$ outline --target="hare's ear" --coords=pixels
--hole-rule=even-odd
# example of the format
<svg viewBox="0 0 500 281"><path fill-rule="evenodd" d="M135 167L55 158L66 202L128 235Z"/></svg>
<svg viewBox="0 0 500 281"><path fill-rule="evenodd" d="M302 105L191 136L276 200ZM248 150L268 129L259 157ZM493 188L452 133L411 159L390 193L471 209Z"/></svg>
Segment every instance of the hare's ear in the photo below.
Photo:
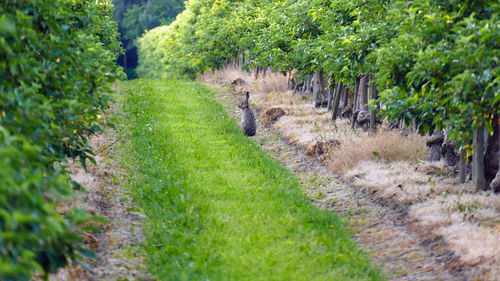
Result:
<svg viewBox="0 0 500 281"><path fill-rule="evenodd" d="M246 91L245 96L246 94L246 99L248 102L249 96L249 91Z"/></svg>

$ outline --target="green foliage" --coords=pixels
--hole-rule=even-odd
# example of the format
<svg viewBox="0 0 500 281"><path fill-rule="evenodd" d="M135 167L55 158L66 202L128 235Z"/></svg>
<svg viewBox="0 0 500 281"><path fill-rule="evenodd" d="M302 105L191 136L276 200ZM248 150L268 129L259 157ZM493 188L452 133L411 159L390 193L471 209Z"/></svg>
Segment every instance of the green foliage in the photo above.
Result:
<svg viewBox="0 0 500 281"><path fill-rule="evenodd" d="M75 249L86 254L86 250L78 246L79 238L78 233L74 230L81 228L83 223L89 221L90 216L81 210L75 209L63 216L56 212L56 201L63 195L69 194L71 190L66 174L62 167L51 169L46 168L40 161L41 148L33 145L22 136L14 136L9 134L5 128L0 127L0 179L0 228L1 245L0 256L0 277L4 280L25 280L32 275L34 270L45 272L55 272L58 268L67 264L69 258L77 260L78 256Z"/></svg>
<svg viewBox="0 0 500 281"><path fill-rule="evenodd" d="M121 132L123 139L129 140L125 147L133 153L123 156L131 177L131 188L134 198L147 214L146 231L149 271L160 280L380 280L378 271L371 266L362 252L358 250L349 238L349 232L335 213L314 207L304 194L298 180L262 150L259 145L243 135L235 121L227 115L206 87L195 82L135 80L124 83L121 98L124 110Z"/></svg>
<svg viewBox="0 0 500 281"><path fill-rule="evenodd" d="M141 36L144 32L160 25L165 25L171 23L184 7L184 0L112 0L115 8L114 18L118 24L122 45L126 50L122 57L118 61L124 68L126 74L129 79L136 78L137 55L136 44L136 39Z"/></svg>
<svg viewBox="0 0 500 281"><path fill-rule="evenodd" d="M145 30L148 30L161 25L166 25L171 23L179 12L184 8L183 1L179 0L171 0L167 1L163 0L113 0L113 4L115 7L114 17L118 24L121 32L122 39L127 40L135 39L141 36Z"/></svg>
<svg viewBox="0 0 500 281"><path fill-rule="evenodd" d="M63 215L56 212L56 201L71 191L64 167L55 163L63 161L68 157L79 158L84 165L87 159L92 160L92 152L87 143L88 136L100 130L99 114L108 107L108 97L104 94L110 91L109 84L119 78L114 61L121 50L117 37L117 27L111 17L112 7L109 1L73 0L30 0L26 1L8 1L0 4L0 165L0 257L0 280L28 280L36 270L46 274L54 271L68 262L68 258L75 259L79 243L78 228L90 217L77 209Z"/></svg>
<svg viewBox="0 0 500 281"><path fill-rule="evenodd" d="M385 116L392 119L404 119L407 123L414 117L423 132L431 132L435 128L440 129L449 124L451 137L457 140L459 144L469 144L472 139L471 124L474 128L483 122L491 129L491 115L499 112L498 103L493 99L499 94L498 75L498 62L500 45L499 30L500 23L499 18L500 7L496 1L464 3L460 1L436 3L425 1L396 2L397 11L389 19L398 24L398 32L396 36L376 50L377 75L381 88L385 90L380 94Z"/></svg>
<svg viewBox="0 0 500 281"><path fill-rule="evenodd" d="M186 3L186 10L168 27L162 27L145 34L139 44L139 72L141 76L156 77L180 76L192 78L205 71L219 68L225 63L245 55L246 67L267 67L284 72L297 69L299 80L309 75L316 69L321 68L332 81L341 82L352 87L357 79L365 75L374 75L380 92L381 112L382 116L392 121L402 119L409 123L413 118L423 133L449 126L451 138L456 139L459 145L470 143L472 134L471 125L476 126L484 122L491 131L491 116L499 112L500 90L498 80L500 5L497 1L444 1L416 0L412 1L346 0L325 1L285 0L264 1L250 0L231 1L225 0L191 0Z"/></svg>

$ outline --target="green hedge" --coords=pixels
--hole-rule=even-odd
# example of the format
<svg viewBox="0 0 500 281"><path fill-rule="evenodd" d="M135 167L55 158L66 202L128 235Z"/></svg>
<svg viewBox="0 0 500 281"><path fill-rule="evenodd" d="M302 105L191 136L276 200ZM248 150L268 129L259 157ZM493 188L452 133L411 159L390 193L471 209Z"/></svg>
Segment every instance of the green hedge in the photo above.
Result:
<svg viewBox="0 0 500 281"><path fill-rule="evenodd" d="M74 0L26 0L22 1L1 1L0 6L0 177L0 280L28 280L37 270L45 274L54 271L67 264L68 258L75 259L81 254L88 255L87 251L79 246L80 240L79 236L80 226L90 218L84 212L73 210L67 214L56 212L56 201L72 191L65 167L56 163L64 162L67 157L78 158L84 163L93 156L88 143L88 136L100 130L100 113L108 107L109 84L122 76L121 72L115 65L116 56L121 52L116 24L112 19L112 1Z"/></svg>

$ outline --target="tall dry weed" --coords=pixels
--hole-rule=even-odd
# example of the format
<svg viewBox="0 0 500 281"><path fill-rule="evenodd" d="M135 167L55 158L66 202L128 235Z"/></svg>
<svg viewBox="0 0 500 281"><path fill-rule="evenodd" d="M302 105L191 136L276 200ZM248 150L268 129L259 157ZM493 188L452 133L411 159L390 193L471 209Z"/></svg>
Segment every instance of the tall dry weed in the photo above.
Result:
<svg viewBox="0 0 500 281"><path fill-rule="evenodd" d="M225 66L219 70L215 71L208 71L198 77L199 81L209 82L224 85L228 85L239 78L246 82L246 84L238 87L252 92L267 93L287 91L287 77L277 72L266 71L266 75L261 71L256 78L255 71L249 72L244 71L231 64Z"/></svg>
<svg viewBox="0 0 500 281"><path fill-rule="evenodd" d="M267 73L267 75L256 81L256 90L265 93L279 92L283 92L287 91L287 77L279 73Z"/></svg>
<svg viewBox="0 0 500 281"><path fill-rule="evenodd" d="M383 131L381 130L374 135L366 135L358 138L354 137L350 134L342 134L340 139L341 145L340 149L331 155L329 164L334 171L342 173L352 168L358 163L363 161L376 160L398 161L402 160L415 161L426 158L428 150L425 143L425 137L415 134L411 134L405 136L396 131Z"/></svg>

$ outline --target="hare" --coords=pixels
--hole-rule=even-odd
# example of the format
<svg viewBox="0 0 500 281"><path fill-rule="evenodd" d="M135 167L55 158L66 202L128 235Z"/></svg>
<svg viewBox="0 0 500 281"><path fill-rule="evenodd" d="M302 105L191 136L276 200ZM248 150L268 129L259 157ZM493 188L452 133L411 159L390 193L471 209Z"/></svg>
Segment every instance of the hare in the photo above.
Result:
<svg viewBox="0 0 500 281"><path fill-rule="evenodd" d="M253 111L249 108L249 94L248 90L245 94L246 96L245 100L241 102L238 106L242 111L241 119L241 123L240 124L243 134L247 136L253 136L256 134L256 130L257 128L255 119Z"/></svg>

